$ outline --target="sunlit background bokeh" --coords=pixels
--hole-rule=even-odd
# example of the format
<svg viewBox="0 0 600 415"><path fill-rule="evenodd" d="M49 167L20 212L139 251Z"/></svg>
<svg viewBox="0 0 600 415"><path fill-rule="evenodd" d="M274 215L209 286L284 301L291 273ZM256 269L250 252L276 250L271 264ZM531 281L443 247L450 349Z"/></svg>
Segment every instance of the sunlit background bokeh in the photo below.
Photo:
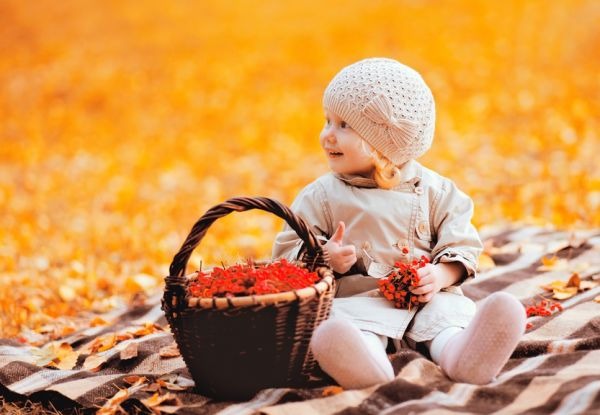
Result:
<svg viewBox="0 0 600 415"><path fill-rule="evenodd" d="M38 329L56 316L73 315L83 310L106 310L137 290L158 291L171 259L196 219L209 207L235 195L266 195L290 204L298 190L328 169L317 142L322 123L321 94L331 77L345 65L368 56L391 56L419 70L435 93L438 118L433 149L420 161L452 179L476 201L476 225L530 222L570 229L600 226L600 47L600 1L590 0L419 1L415 0L255 1L178 0L36 1L3 0L0 4L0 335L14 335L25 326ZM192 258L193 266L269 255L271 242L283 223L266 213L246 212L216 222Z"/></svg>

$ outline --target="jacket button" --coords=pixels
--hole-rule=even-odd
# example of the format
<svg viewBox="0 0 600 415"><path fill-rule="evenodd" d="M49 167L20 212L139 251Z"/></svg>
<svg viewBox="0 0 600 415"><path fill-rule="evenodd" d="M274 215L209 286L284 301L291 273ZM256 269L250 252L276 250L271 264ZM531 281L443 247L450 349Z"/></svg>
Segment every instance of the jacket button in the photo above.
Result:
<svg viewBox="0 0 600 415"><path fill-rule="evenodd" d="M421 221L420 223L419 221L418 228L419 232L423 233L423 234L427 232L427 222L425 221Z"/></svg>
<svg viewBox="0 0 600 415"><path fill-rule="evenodd" d="M365 241L362 246L362 249L366 251L370 251L371 249L371 243L369 241Z"/></svg>
<svg viewBox="0 0 600 415"><path fill-rule="evenodd" d="M424 194L423 193L423 188L419 186L418 186L414 188L414 192L418 195Z"/></svg>

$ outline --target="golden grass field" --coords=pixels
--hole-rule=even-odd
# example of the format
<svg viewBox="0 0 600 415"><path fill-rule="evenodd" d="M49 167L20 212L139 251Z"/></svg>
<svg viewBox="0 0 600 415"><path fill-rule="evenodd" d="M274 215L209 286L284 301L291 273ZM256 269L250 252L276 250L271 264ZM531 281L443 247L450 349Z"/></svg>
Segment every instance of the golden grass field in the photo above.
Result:
<svg viewBox="0 0 600 415"><path fill-rule="evenodd" d="M418 1L414 0L332 1L157 1L35 1L3 0L0 11L0 336L15 336L24 328L40 331L72 329L73 321L65 318L86 311L107 310L141 291L158 292L170 261L196 219L210 206L236 195L264 195L290 203L300 188L328 169L317 142L322 122L321 93L332 76L343 66L367 56L391 56L421 71L436 96L438 119L434 146L421 162L456 181L476 202L475 222L478 226L520 222L549 224L568 229L600 226L600 48L600 3L594 0ZM214 224L192 259L193 266L269 255L272 239L282 223L266 213L252 212L233 215Z"/></svg>

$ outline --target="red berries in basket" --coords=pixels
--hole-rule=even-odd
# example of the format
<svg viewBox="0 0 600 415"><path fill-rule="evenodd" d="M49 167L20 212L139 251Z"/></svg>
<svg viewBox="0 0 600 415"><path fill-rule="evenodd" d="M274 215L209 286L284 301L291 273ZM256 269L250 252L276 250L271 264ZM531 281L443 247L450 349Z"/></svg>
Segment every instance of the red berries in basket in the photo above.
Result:
<svg viewBox="0 0 600 415"><path fill-rule="evenodd" d="M416 259L409 263L405 263L397 262L394 264L395 268L388 276L378 281L379 289L385 298L393 302L396 308L405 309L411 309L411 307L419 305L417 295L412 294L410 288L419 286L420 280L418 273L418 269L423 267L429 263L429 259L422 255L418 261Z"/></svg>
<svg viewBox="0 0 600 415"><path fill-rule="evenodd" d="M259 265L252 263L238 264L227 267L215 267L209 272L199 271L195 279L188 286L188 291L191 296L207 298L216 297L232 297L278 293L307 287L313 285L320 279L316 272L311 272L302 267L283 259L264 265Z"/></svg>

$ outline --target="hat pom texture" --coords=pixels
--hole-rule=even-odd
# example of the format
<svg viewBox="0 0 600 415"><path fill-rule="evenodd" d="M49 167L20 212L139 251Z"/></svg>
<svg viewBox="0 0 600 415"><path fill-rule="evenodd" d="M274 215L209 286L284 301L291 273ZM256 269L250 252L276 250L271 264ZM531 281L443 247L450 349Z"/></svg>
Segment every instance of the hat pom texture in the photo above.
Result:
<svg viewBox="0 0 600 415"><path fill-rule="evenodd" d="M409 160L420 157L431 147L435 124L435 106L432 93L417 71L392 59L382 58L369 58L350 65L344 68L334 77L325 90L323 104L326 109L333 112L347 123L368 143L395 164L399 165Z"/></svg>

